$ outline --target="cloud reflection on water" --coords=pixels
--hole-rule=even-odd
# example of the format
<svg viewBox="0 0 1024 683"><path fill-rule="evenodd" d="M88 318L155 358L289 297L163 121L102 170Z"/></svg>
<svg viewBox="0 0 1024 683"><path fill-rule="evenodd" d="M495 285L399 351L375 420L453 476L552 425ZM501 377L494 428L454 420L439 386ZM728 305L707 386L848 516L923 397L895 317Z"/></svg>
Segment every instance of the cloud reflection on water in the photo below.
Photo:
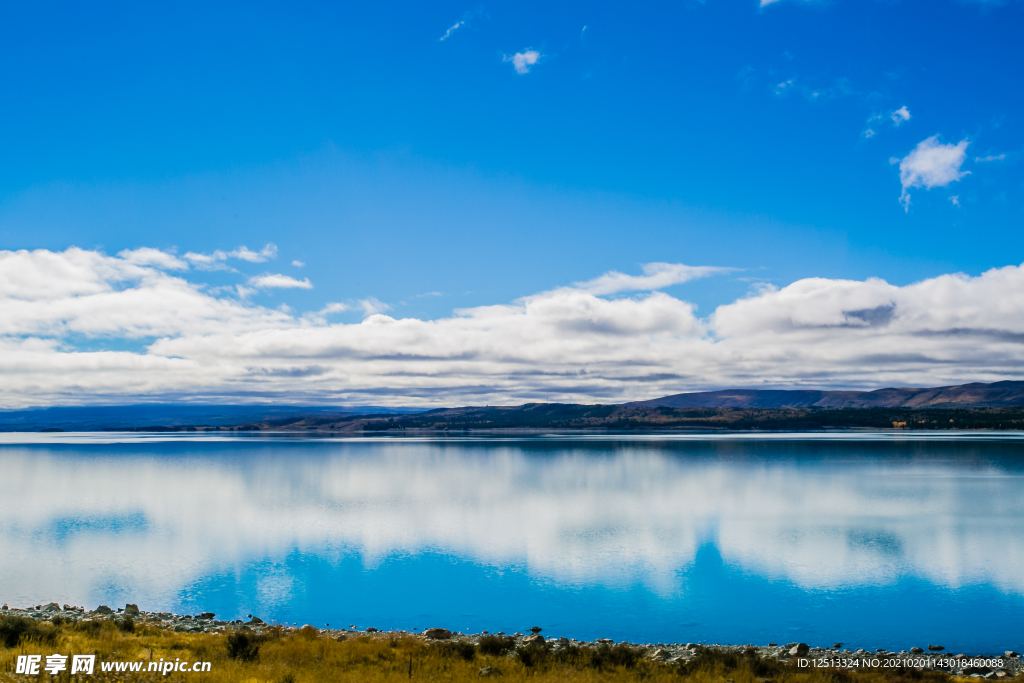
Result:
<svg viewBox="0 0 1024 683"><path fill-rule="evenodd" d="M277 563L294 551L327 558L357 552L368 569L395 555L440 552L494 567L523 566L530 576L565 585L646 586L661 596L680 592L681 576L703 542L714 542L726 562L752 573L814 589L890 584L904 577L919 577L944 587L990 583L1009 593L1024 594L1024 502L1021 471L992 460L876 459L852 460L847 448L832 459L808 459L783 446L775 460L741 446L681 450L639 444L596 447L381 442L377 443L237 445L226 448L206 444L141 445L134 449L9 447L0 450L5 492L0 501L0 573L4 578L4 599L16 605L53 599L90 603L102 595L172 596L213 573L238 572L253 562ZM279 566L262 579L257 589L281 600L298 588Z"/></svg>

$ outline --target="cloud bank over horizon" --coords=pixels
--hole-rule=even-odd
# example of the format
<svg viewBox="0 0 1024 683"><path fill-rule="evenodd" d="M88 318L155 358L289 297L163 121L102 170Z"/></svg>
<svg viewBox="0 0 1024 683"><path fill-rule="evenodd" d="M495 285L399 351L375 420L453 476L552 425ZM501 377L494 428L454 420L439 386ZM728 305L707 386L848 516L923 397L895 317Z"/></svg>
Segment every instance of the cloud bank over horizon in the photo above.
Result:
<svg viewBox="0 0 1024 683"><path fill-rule="evenodd" d="M387 316L389 304L372 299L328 303L314 313L251 303L249 287L215 287L185 278L210 262L149 248L123 251L115 256L74 247L61 251L0 251L0 400L1 407L162 401L326 403L424 406L521 403L529 401L622 402L688 391L733 387L878 388L884 386L929 386L1024 377L1024 266L997 267L975 277L950 273L900 287L873 277L863 281L807 277L780 288L764 285L700 318L694 304L659 289L729 271L725 268L664 263L643 264L641 276L610 272L589 281L527 295L511 302L457 310L450 317L428 320ZM261 287L310 289L315 283L269 272L247 281ZM277 254L270 244L258 253L242 247L213 261L222 265L228 257L261 264ZM362 322L330 322L328 314L362 310Z"/></svg>

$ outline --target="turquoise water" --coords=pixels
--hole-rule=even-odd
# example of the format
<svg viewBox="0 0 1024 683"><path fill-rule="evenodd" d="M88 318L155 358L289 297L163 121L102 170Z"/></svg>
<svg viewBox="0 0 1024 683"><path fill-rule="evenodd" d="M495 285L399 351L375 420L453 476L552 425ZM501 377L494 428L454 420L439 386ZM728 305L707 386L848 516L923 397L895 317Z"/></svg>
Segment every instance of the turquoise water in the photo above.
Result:
<svg viewBox="0 0 1024 683"><path fill-rule="evenodd" d="M750 437L638 436L411 439L216 438L143 435L8 434L0 436L0 600L18 606L53 601L87 605L137 603L144 609L193 613L213 610L221 619L254 615L285 623L411 629L439 626L465 631L521 631L538 624L548 635L656 642L756 643L802 641L815 645L902 648L938 642L956 651L997 652L1024 647L1024 440L1016 436L796 436Z"/></svg>

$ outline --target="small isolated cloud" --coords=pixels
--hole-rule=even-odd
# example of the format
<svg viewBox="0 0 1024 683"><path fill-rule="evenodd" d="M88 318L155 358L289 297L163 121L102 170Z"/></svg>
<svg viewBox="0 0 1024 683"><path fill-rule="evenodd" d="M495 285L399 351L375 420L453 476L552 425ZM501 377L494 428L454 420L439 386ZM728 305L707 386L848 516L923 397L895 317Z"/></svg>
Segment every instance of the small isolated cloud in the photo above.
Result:
<svg viewBox="0 0 1024 683"><path fill-rule="evenodd" d="M958 207L960 206L959 195L950 195L949 200L954 206Z"/></svg>
<svg viewBox="0 0 1024 683"><path fill-rule="evenodd" d="M909 111L906 106L901 106L900 108L890 113L890 117L894 124L897 127L903 123L910 120L911 116Z"/></svg>
<svg viewBox="0 0 1024 683"><path fill-rule="evenodd" d="M902 192L899 200L907 212L909 210L910 198L909 189L915 187L923 187L927 189L946 186L958 180L971 172L959 170L966 159L966 151L969 141L965 139L956 144L943 144L938 141L938 134L921 141L907 156L900 160L890 159L891 163L895 161L899 163Z"/></svg>
<svg viewBox="0 0 1024 683"><path fill-rule="evenodd" d="M431 297L439 297L443 296L443 292L434 291L424 293L415 295L416 298Z"/></svg>
<svg viewBox="0 0 1024 683"><path fill-rule="evenodd" d="M525 74L529 72L531 67L537 64L542 55L536 50L528 49L523 52L515 54L511 56L505 55L503 61L512 63L517 73L521 74Z"/></svg>
<svg viewBox="0 0 1024 683"><path fill-rule="evenodd" d="M306 266L305 262L298 260L293 260L291 263L292 266L300 268Z"/></svg>
<svg viewBox="0 0 1024 683"><path fill-rule="evenodd" d="M777 95L783 95L788 93L793 87L794 83L794 79L790 79L785 81L784 81L777 84L774 89L774 93ZM770 3L777 0L769 0Z"/></svg>
<svg viewBox="0 0 1024 683"><path fill-rule="evenodd" d="M732 271L732 269L708 266L693 266L656 262L642 265L644 275L634 276L612 271L590 281L574 283L573 288L595 295L605 295L628 291L653 291L691 280Z"/></svg>
<svg viewBox="0 0 1024 683"><path fill-rule="evenodd" d="M865 139L869 139L877 134L876 133L872 128L867 128L863 133L863 135Z"/></svg>
<svg viewBox="0 0 1024 683"><path fill-rule="evenodd" d="M263 289L278 288L288 289L288 288L311 289L313 286L308 279L298 280L292 277L282 274L266 274L250 278L249 283L254 287Z"/></svg>
<svg viewBox="0 0 1024 683"><path fill-rule="evenodd" d="M272 243L268 243L263 249L258 252L251 251L247 247L243 246L227 254L227 256L243 260L254 263L264 262L270 259L276 258L277 252L277 247Z"/></svg>
<svg viewBox="0 0 1024 683"><path fill-rule="evenodd" d="M762 9L763 8L769 5L774 4L780 0L760 0L759 5ZM811 0L804 0L805 2L809 2Z"/></svg>
<svg viewBox="0 0 1024 683"><path fill-rule="evenodd" d="M363 309L365 316L370 316L383 313L392 309L390 305L380 301L374 297L369 297L358 302L359 306Z"/></svg>
<svg viewBox="0 0 1024 683"><path fill-rule="evenodd" d="M983 157L975 157L974 160L976 162L989 162L998 161L1006 159L1006 153L996 155L990 155Z"/></svg>
<svg viewBox="0 0 1024 683"><path fill-rule="evenodd" d="M465 21L459 21L450 27L440 39L440 41L443 41L450 37L454 32L460 28L465 25Z"/></svg>

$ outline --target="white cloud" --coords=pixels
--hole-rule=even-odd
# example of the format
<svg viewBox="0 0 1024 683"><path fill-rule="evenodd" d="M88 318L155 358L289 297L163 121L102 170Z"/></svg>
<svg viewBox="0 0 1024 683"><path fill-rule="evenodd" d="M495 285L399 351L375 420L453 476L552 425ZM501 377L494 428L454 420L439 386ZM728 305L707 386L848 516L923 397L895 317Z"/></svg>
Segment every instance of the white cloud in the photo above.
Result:
<svg viewBox="0 0 1024 683"><path fill-rule="evenodd" d="M658 262L642 265L643 276L631 276L616 271L612 271L590 281L575 283L574 288L596 295L604 295L629 291L653 291L691 280L727 272L733 269L705 266L689 266L681 264L662 263Z"/></svg>
<svg viewBox="0 0 1024 683"><path fill-rule="evenodd" d="M876 133L872 128L867 128L863 133L863 135L865 139L869 139L877 134Z"/></svg>
<svg viewBox="0 0 1024 683"><path fill-rule="evenodd" d="M528 73L533 65L537 64L542 55L537 50L528 49L523 52L515 54L511 56L505 55L503 61L512 63L517 73L522 74Z"/></svg>
<svg viewBox="0 0 1024 683"><path fill-rule="evenodd" d="M909 211L910 198L909 189L915 187L922 187L926 189L948 186L971 172L959 170L966 159L966 149L970 142L965 139L954 145L940 143L937 135L924 139L905 157L899 161L901 185L903 189L900 198L905 210Z"/></svg>
<svg viewBox="0 0 1024 683"><path fill-rule="evenodd" d="M949 200L953 205L958 207L960 206L959 195L950 195Z"/></svg>
<svg viewBox="0 0 1024 683"><path fill-rule="evenodd" d="M293 260L291 263L292 266L300 268L304 267L306 265L305 262L298 260Z"/></svg>
<svg viewBox="0 0 1024 683"><path fill-rule="evenodd" d="M369 297L369 298L358 301L359 306L363 309L365 316L371 316L385 313L393 308L389 305L380 301L374 297Z"/></svg>
<svg viewBox="0 0 1024 683"><path fill-rule="evenodd" d="M133 250L122 250L117 256L129 264L141 266L151 266L166 270L185 270L189 269L189 264L170 253L151 248L141 248Z"/></svg>
<svg viewBox="0 0 1024 683"><path fill-rule="evenodd" d="M460 28L465 25L465 21L459 21L450 27L440 39L440 41L443 41L450 37L454 32Z"/></svg>
<svg viewBox="0 0 1024 683"><path fill-rule="evenodd" d="M342 312L350 309L350 307L346 304L338 302L329 303L320 310L318 314L325 315Z"/></svg>
<svg viewBox="0 0 1024 683"><path fill-rule="evenodd" d="M260 263L277 257L277 246L270 242L258 252L252 251L243 245L232 251L228 252L217 250L209 254L190 252L186 253L183 258L199 269L206 270L235 270L228 267L223 263L231 257L253 263Z"/></svg>
<svg viewBox="0 0 1024 683"><path fill-rule="evenodd" d="M794 79L789 79L779 83L775 86L774 91L776 95L782 95L787 93L793 87L794 83ZM773 2L778 0L769 0L769 2Z"/></svg>
<svg viewBox="0 0 1024 683"><path fill-rule="evenodd" d="M1006 157L1006 153L996 155L990 155L983 157L975 157L975 162L988 162L1004 160Z"/></svg>
<svg viewBox="0 0 1024 683"><path fill-rule="evenodd" d="M138 265L125 258L72 247L64 252L0 250L0 406L189 399L219 401L252 399L402 405L504 404L537 400L616 402L725 386L828 387L929 386L1024 377L1024 267L1007 266L975 276L945 275L900 287L875 278L862 281L808 278L780 288L762 285L753 293L699 318L693 304L654 289L719 271L674 264L648 264L638 276L612 272L586 282L526 296L515 301L459 310L449 317L432 320L390 317L387 305L371 297L348 305L366 315L360 323L328 322L327 315L347 308L334 303L313 314L266 308L244 299L255 285L228 293L194 283L155 265ZM90 340L138 340L136 350L93 351ZM630 297L608 298L608 294L641 292Z"/></svg>
<svg viewBox="0 0 1024 683"><path fill-rule="evenodd" d="M901 106L900 108L890 113L890 117L896 127L900 126L903 123L910 120L911 116L906 106Z"/></svg>
<svg viewBox="0 0 1024 683"><path fill-rule="evenodd" d="M241 246L237 249L227 254L227 256L243 260L254 263L260 263L277 257L277 246L269 242L263 249L258 252L251 251L246 246Z"/></svg>
<svg viewBox="0 0 1024 683"><path fill-rule="evenodd" d="M289 288L312 289L313 286L308 279L298 280L290 276L282 274L266 274L250 278L248 282L254 287L263 289L274 288Z"/></svg>

